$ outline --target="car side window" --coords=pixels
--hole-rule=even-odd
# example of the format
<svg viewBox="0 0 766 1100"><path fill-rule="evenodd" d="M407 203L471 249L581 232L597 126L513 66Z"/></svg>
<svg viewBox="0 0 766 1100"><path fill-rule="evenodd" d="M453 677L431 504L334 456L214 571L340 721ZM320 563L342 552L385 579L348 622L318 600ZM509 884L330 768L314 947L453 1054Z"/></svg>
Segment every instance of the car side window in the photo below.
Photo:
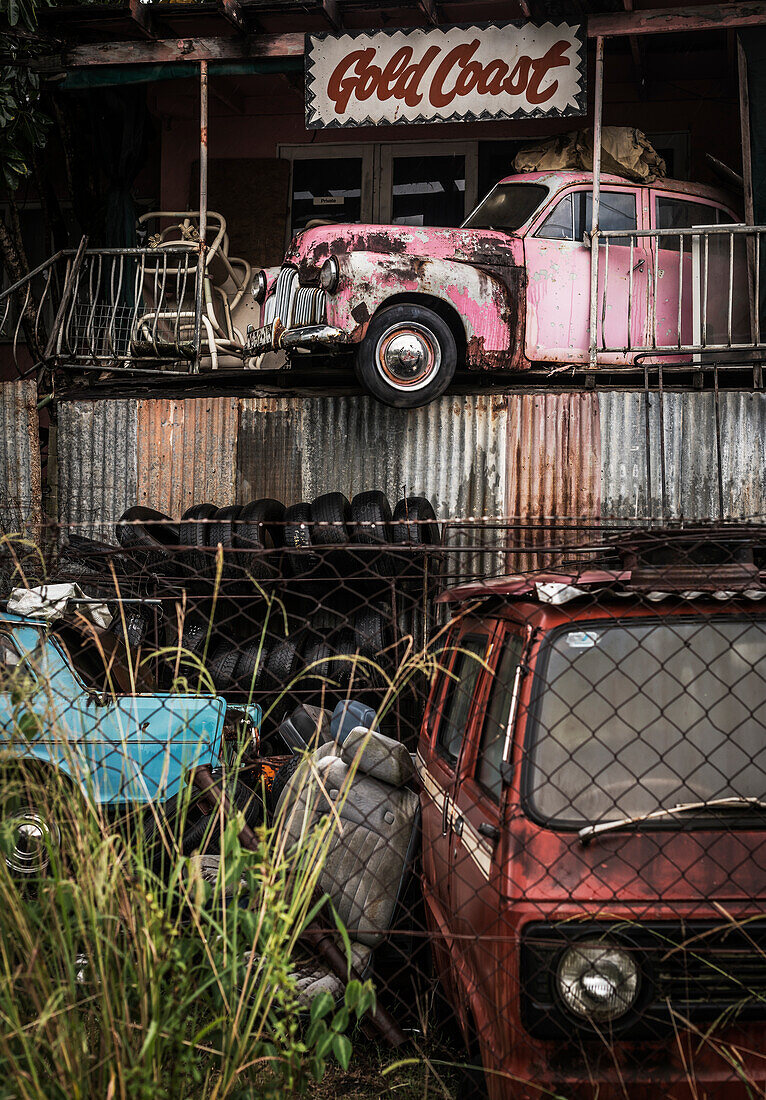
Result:
<svg viewBox="0 0 766 1100"><path fill-rule="evenodd" d="M516 673L523 650L523 638L512 634L507 637L494 678L480 741L475 776L476 780L493 799L499 802L502 782L500 769L509 721Z"/></svg>
<svg viewBox="0 0 766 1100"><path fill-rule="evenodd" d="M471 704L486 652L488 640L486 636L469 636L459 640L457 644L458 651L452 666L436 742L437 751L454 767L457 762L465 735Z"/></svg>
<svg viewBox="0 0 766 1100"><path fill-rule="evenodd" d="M4 634L0 634L0 670L7 672L12 671L21 663L21 656L18 650L9 636Z"/></svg>
<svg viewBox="0 0 766 1100"><path fill-rule="evenodd" d="M571 193L560 200L538 230L536 236L542 238L564 240L574 240L573 197Z"/></svg>
<svg viewBox="0 0 766 1100"><path fill-rule="evenodd" d="M552 239L584 241L586 232L590 231L592 220L592 191L578 191L570 194L561 199L537 232L535 236ZM637 227L637 217L636 194L631 192L602 190L600 198L600 230L605 231L635 231ZM613 238L609 245L629 244L629 239Z"/></svg>
<svg viewBox="0 0 766 1100"><path fill-rule="evenodd" d="M655 219L657 229L687 229L699 226L734 224L734 220L728 212L716 206L663 196L656 196ZM692 237L681 238L670 236L659 238L659 248L669 251L680 251L681 242L685 252L691 251Z"/></svg>

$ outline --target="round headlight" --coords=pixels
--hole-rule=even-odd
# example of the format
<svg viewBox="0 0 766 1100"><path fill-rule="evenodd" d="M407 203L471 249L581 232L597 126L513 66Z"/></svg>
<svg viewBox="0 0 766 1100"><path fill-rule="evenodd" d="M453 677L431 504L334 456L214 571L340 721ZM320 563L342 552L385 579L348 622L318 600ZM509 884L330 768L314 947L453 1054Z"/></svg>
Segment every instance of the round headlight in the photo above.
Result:
<svg viewBox="0 0 766 1100"><path fill-rule="evenodd" d="M254 279L252 286L252 294L255 301L260 304L265 300L268 288L268 282L265 270L260 270Z"/></svg>
<svg viewBox="0 0 766 1100"><path fill-rule="evenodd" d="M331 294L337 287L339 279L339 265L336 257L330 257L324 263L320 271L320 284L323 290Z"/></svg>
<svg viewBox="0 0 766 1100"><path fill-rule="evenodd" d="M627 951L608 943L585 941L573 945L564 952L559 964L557 974L558 991L566 1007L579 1018L597 1021L610 1021L619 1018L633 1006L638 996L639 974L635 961Z"/></svg>

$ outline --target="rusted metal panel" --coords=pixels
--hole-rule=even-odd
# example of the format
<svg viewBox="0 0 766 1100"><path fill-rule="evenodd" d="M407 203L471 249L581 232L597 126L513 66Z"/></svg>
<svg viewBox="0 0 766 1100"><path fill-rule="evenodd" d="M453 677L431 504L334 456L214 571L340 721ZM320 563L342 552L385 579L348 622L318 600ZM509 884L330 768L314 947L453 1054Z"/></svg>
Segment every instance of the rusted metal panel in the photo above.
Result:
<svg viewBox="0 0 766 1100"><path fill-rule="evenodd" d="M137 501L176 518L194 503L206 501L222 506L234 503L239 415L239 402L234 398L210 398L186 400L156 399L137 402Z"/></svg>
<svg viewBox="0 0 766 1100"><path fill-rule="evenodd" d="M18 380L0 383L0 532L10 534L22 532L33 533L30 529L41 521L42 509L40 447L36 387L34 380Z"/></svg>
<svg viewBox="0 0 766 1100"><path fill-rule="evenodd" d="M328 491L343 491L349 498L359 492L372 489L384 490L393 505L405 494L427 495L441 518L503 514L505 487L507 400L504 396L459 396L442 398L421 409L408 410L393 409L366 397L314 397L287 399L256 398L244 402L239 451L239 499L273 495L289 501L308 500Z"/></svg>
<svg viewBox="0 0 766 1100"><path fill-rule="evenodd" d="M447 518L501 514L505 473L505 457L502 445L507 419L506 402L504 397L446 397L414 411L391 408L368 398L313 399L306 404L303 428L304 491L308 499L337 488L350 495L369 489L382 489L393 504L404 495L426 495L441 518Z"/></svg>
<svg viewBox="0 0 766 1100"><path fill-rule="evenodd" d="M285 397L264 397L253 399L244 399L241 404L237 465L237 502L242 503L264 497L271 497L289 504L302 500L302 465L301 458L302 436L302 413L304 401Z"/></svg>
<svg viewBox="0 0 766 1100"><path fill-rule="evenodd" d="M516 521L518 529L509 539L509 545L517 550L509 555L508 568L514 571L524 568L542 568L551 559L541 552L523 553L526 548L542 547L554 541L561 546L563 526L574 526L571 542L583 541L585 528L596 522L600 513L601 438L597 398L592 393L564 393L560 394L514 395L509 398L508 464L506 515Z"/></svg>
<svg viewBox="0 0 766 1100"><path fill-rule="evenodd" d="M104 400L93 402L63 402L58 405L57 456L58 464L58 516L61 524L71 524L78 533L112 540L114 523L125 509L135 504L137 497L136 454L137 416L136 402L131 400Z"/></svg>
<svg viewBox="0 0 766 1100"><path fill-rule="evenodd" d="M719 427L716 431L715 393L665 393L661 401L664 444L664 479L660 448L660 396L656 393L649 394L649 461L647 470L647 407L644 393L599 392L602 446L602 518L634 521L663 518L663 481L666 519L744 519L762 516L766 511L766 480L763 473L766 456L766 394L731 392L719 394ZM719 454L724 514L721 518L719 495Z"/></svg>
<svg viewBox="0 0 766 1100"><path fill-rule="evenodd" d="M563 521L597 519L600 513L601 436L598 401L595 395L588 393L514 395L509 397L508 476L507 515L526 521L536 519Z"/></svg>

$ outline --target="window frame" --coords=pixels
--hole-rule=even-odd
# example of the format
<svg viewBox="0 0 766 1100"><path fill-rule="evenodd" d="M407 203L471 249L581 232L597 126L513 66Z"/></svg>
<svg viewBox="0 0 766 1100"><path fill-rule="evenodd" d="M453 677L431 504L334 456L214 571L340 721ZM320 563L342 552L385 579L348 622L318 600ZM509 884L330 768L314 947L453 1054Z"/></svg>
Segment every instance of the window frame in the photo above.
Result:
<svg viewBox="0 0 766 1100"><path fill-rule="evenodd" d="M497 676L508 646L513 643L518 645L518 653L515 669L521 664L524 657L526 641L522 628L507 623L503 634L498 640L497 657L489 677L490 681L484 708L483 719L477 726L475 751L469 772L466 777L472 779L478 788L499 807L502 799L503 781L501 772L502 758L502 750L497 771L500 786L496 795L479 776L479 768L482 758L482 751L485 734L488 730L489 714L498 682ZM512 704L515 673L514 678L506 686L509 718ZM504 743L508 732L507 723L503 737Z"/></svg>
<svg viewBox="0 0 766 1100"><path fill-rule="evenodd" d="M572 231L574 235L576 215L574 196L581 194L592 195L593 187L581 184L571 186L558 193L551 204L539 213L536 219L529 228L527 235L537 240L552 241L589 247L584 238L550 238L540 236L540 231L556 207L567 198L572 198ZM641 189L636 186L620 186L609 183L602 187L600 193L602 197L611 194L627 194L633 197L635 205L635 228L624 232L639 232L643 229L644 213L644 203ZM613 239L610 243L611 248L618 243ZM586 228L583 233L588 233L590 228Z"/></svg>
<svg viewBox="0 0 766 1100"><path fill-rule="evenodd" d="M657 626L669 626L675 623L707 623L761 620L766 630L766 616L757 614L754 609L748 616L745 608L738 614L731 612L717 614L711 617L691 614L611 616L602 608L604 616L584 619L573 618L546 631L540 641L540 646L531 671L532 679L530 699L522 748L523 754L520 781L520 802L522 813L531 821L547 830L559 833L576 833L591 822L569 820L544 816L537 809L530 791L530 780L535 768L533 752L540 723L540 715L548 666L554 642L562 635L581 627L583 631L653 624ZM713 815L700 814L674 818L668 817L642 822L641 829L676 832L692 829L721 829L721 821ZM752 816L742 823L732 815L726 826L762 831L766 830L766 821L759 826Z"/></svg>
<svg viewBox="0 0 766 1100"><path fill-rule="evenodd" d="M440 699L438 721L435 725L433 744L433 751L450 771L457 776L461 761L461 754L465 759L465 749L470 739L471 725L482 682L482 673L486 674L486 665L490 645L493 643L494 630L493 624L483 624L486 632L481 634L478 626L463 633L453 642L455 651L448 670L444 674L445 685ZM466 655L461 651L467 649L470 641L484 641L484 647L481 655L475 654L479 659L472 662L476 668L476 676L466 714L464 731L458 752L454 759L447 751L441 739L442 731L446 729L448 706L459 686L460 681L455 681L452 677L457 663Z"/></svg>

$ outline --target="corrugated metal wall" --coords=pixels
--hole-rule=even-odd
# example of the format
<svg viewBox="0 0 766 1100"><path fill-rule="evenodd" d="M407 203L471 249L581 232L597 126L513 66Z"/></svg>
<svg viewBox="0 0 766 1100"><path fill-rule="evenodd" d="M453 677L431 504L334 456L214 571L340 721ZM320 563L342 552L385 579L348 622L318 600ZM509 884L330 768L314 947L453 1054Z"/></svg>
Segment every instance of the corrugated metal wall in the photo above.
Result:
<svg viewBox="0 0 766 1100"><path fill-rule="evenodd" d="M39 523L42 513L41 462L36 387L34 379L0 382L0 532L10 534L28 531L31 525Z"/></svg>
<svg viewBox="0 0 766 1100"><path fill-rule="evenodd" d="M239 404L236 399L208 398L188 400L156 400L138 402L137 409L137 502L178 517L193 503L207 501L223 506L234 503L235 496L236 460L238 440Z"/></svg>
<svg viewBox="0 0 766 1100"><path fill-rule="evenodd" d="M391 409L369 398L259 398L243 401L238 453L238 501L270 495L289 502L311 499L328 491L343 491L349 498L363 490L380 489L394 502L407 493L428 496L441 516L502 515L505 507L507 411L507 397L469 396L446 398L418 410Z"/></svg>
<svg viewBox="0 0 766 1100"><path fill-rule="evenodd" d="M720 427L717 432L714 393L665 393L663 400L663 434L665 465L665 514L667 518L720 518L717 452L720 448L724 518L754 518L766 515L766 394L732 392L719 394ZM602 448L601 513L604 518L634 519L662 517L662 492L660 450L660 406L658 394L650 394L648 408L650 469L647 473L646 449L647 404L644 394L604 392L598 394Z"/></svg>
<svg viewBox="0 0 766 1100"><path fill-rule="evenodd" d="M383 489L394 502L405 491L429 496L442 519L506 515L529 521L661 518L660 407L657 393L649 397L650 478L646 460L646 397L640 393L598 391L585 393L525 394L512 393L444 398L418 411L393 410L366 398L276 397L62 403L59 407L59 515L64 522L113 522L124 508L137 501L177 516L194 501L210 500L221 505L270 495L291 503L337 489L350 496L365 489ZM713 393L664 394L663 406L667 517L719 518L719 491L716 456L719 435L725 517L737 518L766 516L766 394L721 393L718 432Z"/></svg>
<svg viewBox="0 0 766 1100"><path fill-rule="evenodd" d="M58 464L58 518L63 523L76 526L79 533L96 537L107 537L109 524L113 524L125 509L137 502L137 438L138 406L134 400L102 400L94 402L61 402L58 406L57 456Z"/></svg>

